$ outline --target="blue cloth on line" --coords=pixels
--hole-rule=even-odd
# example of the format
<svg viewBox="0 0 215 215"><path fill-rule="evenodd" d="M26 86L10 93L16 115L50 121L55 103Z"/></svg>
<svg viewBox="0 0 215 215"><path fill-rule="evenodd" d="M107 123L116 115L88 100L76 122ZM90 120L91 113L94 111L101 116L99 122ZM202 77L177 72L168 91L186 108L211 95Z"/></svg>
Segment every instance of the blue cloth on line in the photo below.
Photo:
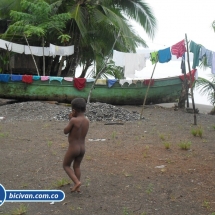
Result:
<svg viewBox="0 0 215 215"><path fill-rule="evenodd" d="M165 63L170 61L171 60L171 56L170 47L162 50L160 50L158 52L158 58L160 63Z"/></svg>
<svg viewBox="0 0 215 215"><path fill-rule="evenodd" d="M113 86L117 81L119 79L108 79L108 86L109 88Z"/></svg>
<svg viewBox="0 0 215 215"><path fill-rule="evenodd" d="M33 80L40 80L40 76L33 76Z"/></svg>
<svg viewBox="0 0 215 215"><path fill-rule="evenodd" d="M11 81L22 81L22 75L11 75Z"/></svg>
<svg viewBox="0 0 215 215"><path fill-rule="evenodd" d="M8 74L0 74L0 82L9 82L10 75Z"/></svg>
<svg viewBox="0 0 215 215"><path fill-rule="evenodd" d="M62 84L63 77L51 77L50 75L49 80L49 84L50 82L56 80L54 81L58 81Z"/></svg>

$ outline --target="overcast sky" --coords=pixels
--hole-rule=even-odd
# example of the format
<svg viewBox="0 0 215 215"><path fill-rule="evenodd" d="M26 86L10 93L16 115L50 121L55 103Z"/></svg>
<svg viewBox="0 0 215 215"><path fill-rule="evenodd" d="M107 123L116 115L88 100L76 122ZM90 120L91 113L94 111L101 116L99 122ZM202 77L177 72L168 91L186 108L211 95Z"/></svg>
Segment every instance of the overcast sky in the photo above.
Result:
<svg viewBox="0 0 215 215"><path fill-rule="evenodd" d="M185 33L187 33L188 40L192 40L198 43L203 45L210 50L215 51L215 33L212 28L211 25L215 18L215 0L204 0L206 1L198 0L145 0L146 3L148 3L157 19L157 29L154 40L150 40L142 29L136 25L135 29L146 41L149 47L150 48L159 47L159 48L171 46L185 38Z"/></svg>

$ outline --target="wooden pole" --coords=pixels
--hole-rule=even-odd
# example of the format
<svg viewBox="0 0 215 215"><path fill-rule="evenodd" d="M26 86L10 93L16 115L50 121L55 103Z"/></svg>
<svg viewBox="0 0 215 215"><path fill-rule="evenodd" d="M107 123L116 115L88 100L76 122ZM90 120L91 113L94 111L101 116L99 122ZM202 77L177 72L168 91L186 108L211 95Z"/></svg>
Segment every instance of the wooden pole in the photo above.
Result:
<svg viewBox="0 0 215 215"><path fill-rule="evenodd" d="M37 72L37 73L39 77L39 73L37 65L33 55L30 47L26 36L24 33L24 36L30 51L35 65Z"/></svg>
<svg viewBox="0 0 215 215"><path fill-rule="evenodd" d="M154 66L152 74L148 85L147 90L145 95L143 104L141 112L140 119L141 119L143 114L143 110L145 106L146 101L148 93L151 83L155 69L158 61L157 60Z"/></svg>
<svg viewBox="0 0 215 215"><path fill-rule="evenodd" d="M188 66L190 77L191 92L192 104L193 108L194 120L194 125L197 125L197 120L195 110L195 105L193 91L193 86L192 81L191 70L190 65L189 54L188 47L187 34L185 34L186 45L187 49L187 58Z"/></svg>

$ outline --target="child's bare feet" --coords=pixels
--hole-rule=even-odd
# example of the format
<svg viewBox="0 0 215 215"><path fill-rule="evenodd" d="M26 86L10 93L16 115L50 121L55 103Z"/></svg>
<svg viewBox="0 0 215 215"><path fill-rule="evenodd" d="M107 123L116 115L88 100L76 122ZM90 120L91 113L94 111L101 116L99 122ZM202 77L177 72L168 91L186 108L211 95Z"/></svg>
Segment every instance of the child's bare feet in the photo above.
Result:
<svg viewBox="0 0 215 215"><path fill-rule="evenodd" d="M76 192L74 191L80 192L80 190L81 182L80 182L76 184L72 187L70 187L71 192Z"/></svg>

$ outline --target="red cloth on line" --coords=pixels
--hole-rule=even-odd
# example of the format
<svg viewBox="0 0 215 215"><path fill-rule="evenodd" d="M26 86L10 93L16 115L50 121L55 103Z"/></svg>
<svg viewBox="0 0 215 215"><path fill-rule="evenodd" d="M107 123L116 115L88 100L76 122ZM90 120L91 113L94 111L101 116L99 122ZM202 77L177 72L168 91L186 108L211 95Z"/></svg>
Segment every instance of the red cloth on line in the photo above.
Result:
<svg viewBox="0 0 215 215"><path fill-rule="evenodd" d="M155 80L151 79L151 83L150 83L150 79L147 79L143 81L144 84L148 86L150 84L150 86L153 86L154 85L154 81Z"/></svg>
<svg viewBox="0 0 215 215"><path fill-rule="evenodd" d="M171 51L172 55L176 55L178 57L176 58L182 57L185 52L186 52L185 41L183 40L177 43L171 47Z"/></svg>
<svg viewBox="0 0 215 215"><path fill-rule="evenodd" d="M22 82L30 84L33 82L33 76L31 75L23 75L22 78Z"/></svg>
<svg viewBox="0 0 215 215"><path fill-rule="evenodd" d="M82 90L85 86L86 82L86 79L84 78L74 78L73 82L74 80L74 87L78 89L78 90Z"/></svg>
<svg viewBox="0 0 215 215"><path fill-rule="evenodd" d="M191 84L190 82L189 86L190 88L195 80L195 74L197 70L195 69L194 68L191 72ZM187 73L186 76L186 80L187 78L189 82L190 80L190 73ZM179 76L179 77L183 82L185 77L184 76L184 75L185 74Z"/></svg>

